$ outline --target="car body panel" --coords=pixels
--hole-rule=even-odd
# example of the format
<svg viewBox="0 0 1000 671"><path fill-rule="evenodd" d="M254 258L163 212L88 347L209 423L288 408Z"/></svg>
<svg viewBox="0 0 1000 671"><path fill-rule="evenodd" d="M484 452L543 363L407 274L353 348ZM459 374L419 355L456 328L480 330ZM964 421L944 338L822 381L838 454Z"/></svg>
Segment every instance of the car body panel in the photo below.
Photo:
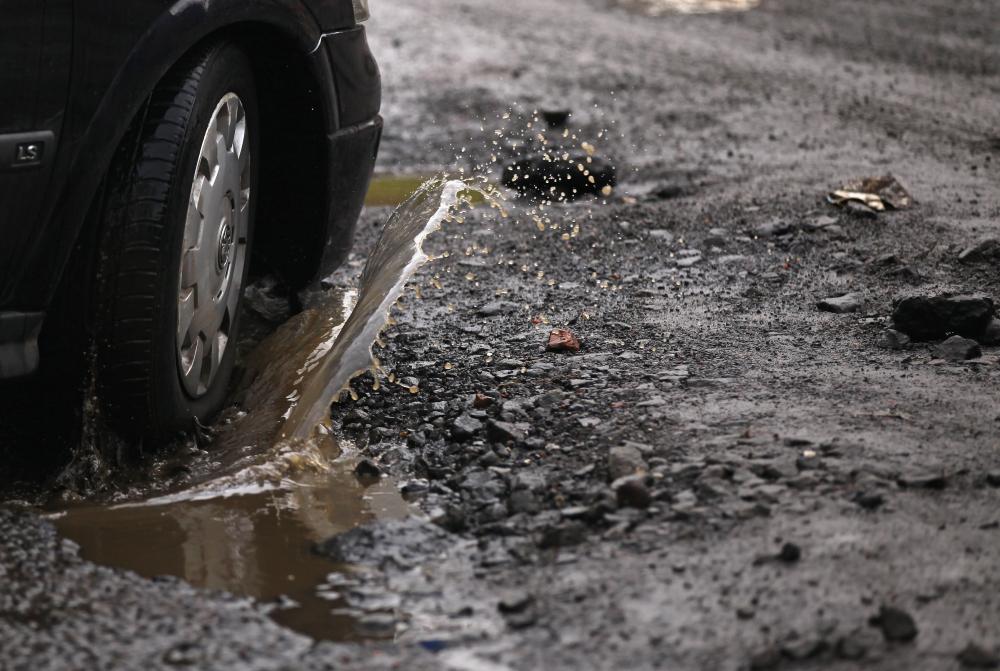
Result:
<svg viewBox="0 0 1000 671"><path fill-rule="evenodd" d="M0 241L0 314L34 314L47 309L87 220L87 213L123 136L164 74L185 54L204 40L248 27L262 27L293 45L316 83L322 114L328 172L337 169L332 158L342 145L359 152L354 169L365 173L361 181L366 187L373 164L381 128L379 75L361 26L354 26L352 2L341 0L0 0L0 62L22 64L20 72L4 66L2 84L16 104L0 111L0 133L50 131L59 150L48 153L45 165L32 173L30 186L26 178L0 173ZM336 211L331 201L316 225L319 246L326 242L342 250L349 241L354 222L346 223L342 211L359 211L364 193ZM329 260L343 256L341 250L331 255L319 250L309 260L317 269L329 266ZM366 140L350 143L345 137L357 132Z"/></svg>

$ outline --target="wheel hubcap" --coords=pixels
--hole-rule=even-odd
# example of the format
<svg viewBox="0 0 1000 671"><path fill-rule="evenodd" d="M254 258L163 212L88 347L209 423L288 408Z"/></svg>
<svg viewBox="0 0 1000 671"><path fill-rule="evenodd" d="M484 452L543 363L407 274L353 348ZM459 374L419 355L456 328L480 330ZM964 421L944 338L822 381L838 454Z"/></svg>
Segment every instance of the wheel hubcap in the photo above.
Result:
<svg viewBox="0 0 1000 671"><path fill-rule="evenodd" d="M181 257L177 307L176 343L179 373L187 394L195 398L204 395L212 385L226 351L242 291L243 272L246 260L250 194L250 150L245 109L238 95L229 92L217 105L203 140L193 181L185 225Z"/></svg>

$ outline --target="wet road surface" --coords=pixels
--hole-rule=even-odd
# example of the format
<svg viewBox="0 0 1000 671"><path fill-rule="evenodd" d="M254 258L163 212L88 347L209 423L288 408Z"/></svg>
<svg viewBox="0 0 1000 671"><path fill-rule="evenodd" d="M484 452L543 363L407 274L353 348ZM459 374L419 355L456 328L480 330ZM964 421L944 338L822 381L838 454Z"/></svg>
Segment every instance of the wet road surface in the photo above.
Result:
<svg viewBox="0 0 1000 671"><path fill-rule="evenodd" d="M276 668L614 668L958 668L962 649L998 646L998 490L996 349L969 363L942 363L926 345L888 351L877 346L895 298L907 292L1000 292L995 266L957 263L958 252L985 235L999 235L997 30L990 3L765 2L748 12L640 17L608 2L383 3L370 28L385 76L387 126L380 169L400 176L466 170L518 152L525 135L491 144L509 106L571 108L573 129L619 165L622 182L607 206L592 200L549 208L544 231L528 216L501 220L485 209L427 241L434 262L419 271L376 355L402 385L355 384L358 402L335 407L331 427L354 445L346 457L318 450L293 491L107 512L107 542L120 547L162 528L163 563L99 551L103 542L83 507L54 521L84 545L83 556L141 572L181 574L198 585L271 599L279 592L307 606L278 610L275 619L319 639L374 639L368 646L317 644L273 623L258 606L170 581L151 581L84 562L34 515L0 511L3 660L12 668L221 667ZM823 203L823 194L857 176L899 174L915 197L915 207L873 220L847 216ZM374 545L350 536L337 548L328 579L305 545L349 525L402 513L396 487L423 492L409 527L394 527ZM366 211L356 253L331 283L354 288L389 210ZM635 507L608 485L623 464L648 470L649 507ZM868 623L884 607L898 608L916 623L916 637L897 641ZM294 619L327 594L353 591L376 606L364 612L334 598L329 619ZM549 327L568 326L584 341L579 356L544 352ZM220 457L207 453L161 493L185 491L220 465ZM861 311L843 316L816 311L815 301L850 291L862 294ZM352 485L351 463L364 456L391 474L372 489ZM282 550L294 580L281 591Z"/></svg>

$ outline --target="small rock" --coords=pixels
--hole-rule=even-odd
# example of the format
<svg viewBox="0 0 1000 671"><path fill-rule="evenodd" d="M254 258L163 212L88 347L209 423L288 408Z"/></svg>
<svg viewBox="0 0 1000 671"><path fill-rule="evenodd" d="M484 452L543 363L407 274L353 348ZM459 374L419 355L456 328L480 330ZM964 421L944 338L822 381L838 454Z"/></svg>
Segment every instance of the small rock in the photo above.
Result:
<svg viewBox="0 0 1000 671"><path fill-rule="evenodd" d="M976 340L983 346L995 346L1000 345L1000 319L994 317L987 325L984 330L983 333L976 337Z"/></svg>
<svg viewBox="0 0 1000 671"><path fill-rule="evenodd" d="M534 625L537 620L537 610L534 597L528 593L517 591L498 602L498 608L508 626L513 629L523 629Z"/></svg>
<svg viewBox="0 0 1000 671"><path fill-rule="evenodd" d="M710 248L713 247L722 248L726 246L729 236L727 229L723 228L710 228L704 241L705 246Z"/></svg>
<svg viewBox="0 0 1000 671"><path fill-rule="evenodd" d="M344 416L343 423L345 425L366 423L370 422L370 416L363 410L359 408L354 408Z"/></svg>
<svg viewBox="0 0 1000 671"><path fill-rule="evenodd" d="M430 484L426 479L415 478L400 485L399 489L404 498L413 499L421 496L427 493L430 488Z"/></svg>
<svg viewBox="0 0 1000 671"><path fill-rule="evenodd" d="M486 429L487 437L491 442L502 443L514 442L515 443L520 443L524 441L526 437L526 433L516 425L512 423L494 420L489 420Z"/></svg>
<svg viewBox="0 0 1000 671"><path fill-rule="evenodd" d="M1000 487L1000 470L995 470L987 473L985 479L987 484L993 487Z"/></svg>
<svg viewBox="0 0 1000 671"><path fill-rule="evenodd" d="M519 613L523 612L533 605L535 600L533 596L527 592L518 590L509 592L502 596L498 603L498 609L500 613L506 615Z"/></svg>
<svg viewBox="0 0 1000 671"><path fill-rule="evenodd" d="M572 332L567 329L558 328L552 330L549 335L546 347L547 351L554 352L576 352L580 350L581 346L579 341Z"/></svg>
<svg viewBox="0 0 1000 671"><path fill-rule="evenodd" d="M935 356L951 361L962 361L977 358L982 356L982 351L978 343L974 340L955 335L947 339L933 348Z"/></svg>
<svg viewBox="0 0 1000 671"><path fill-rule="evenodd" d="M586 534L586 527L581 523L573 521L561 525L550 527L543 532L538 542L538 546L543 549L548 549L566 547L580 544L584 541Z"/></svg>
<svg viewBox="0 0 1000 671"><path fill-rule="evenodd" d="M523 489L512 492L507 502L508 510L511 514L516 514L523 513L532 514L537 513L540 509L540 505L536 497L530 490Z"/></svg>
<svg viewBox="0 0 1000 671"><path fill-rule="evenodd" d="M785 542L777 556L779 560L788 563L794 563L800 560L801 556L801 549L797 544L789 542Z"/></svg>
<svg viewBox="0 0 1000 671"><path fill-rule="evenodd" d="M465 413L464 413L453 421L451 432L452 437L459 440L463 440L471 437L483 428L483 424L478 420Z"/></svg>
<svg viewBox="0 0 1000 671"><path fill-rule="evenodd" d="M883 605L876 616L870 617L869 624L880 629L886 641L912 641L918 634L918 630L912 616L900 609L890 606Z"/></svg>
<svg viewBox="0 0 1000 671"><path fill-rule="evenodd" d="M776 647L772 647L754 654L750 660L750 669L753 671L763 671L775 668L781 663L782 657L780 649Z"/></svg>
<svg viewBox="0 0 1000 671"><path fill-rule="evenodd" d="M363 459L357 463L354 470L355 474L359 479L366 480L377 479L381 478L383 472L381 468L372 461L368 459Z"/></svg>
<svg viewBox="0 0 1000 671"><path fill-rule="evenodd" d="M613 485L617 500L619 506L641 509L647 509L651 504L653 499L651 494L645 483L645 476L629 476L616 481Z"/></svg>
<svg viewBox="0 0 1000 671"><path fill-rule="evenodd" d="M494 402L492 398L481 393L477 392L474 397L472 403L473 407L477 409L485 409L491 406Z"/></svg>
<svg viewBox="0 0 1000 671"><path fill-rule="evenodd" d="M897 480L898 485L909 488L922 488L939 490L944 489L947 485L947 477L942 473L938 472L916 471L912 471L900 475Z"/></svg>
<svg viewBox="0 0 1000 671"><path fill-rule="evenodd" d="M877 220L878 215L877 211L870 208L864 204L850 199L843 204L843 209L849 214L857 218Z"/></svg>
<svg viewBox="0 0 1000 671"><path fill-rule="evenodd" d="M774 237L784 235L790 233L794 230L794 226L787 222L775 219L756 226L753 232L759 237Z"/></svg>
<svg viewBox="0 0 1000 671"><path fill-rule="evenodd" d="M822 311L837 313L845 313L856 312L860 310L862 305L862 300L860 295L855 293L849 293L836 297L828 298L817 302L817 308Z"/></svg>
<svg viewBox="0 0 1000 671"><path fill-rule="evenodd" d="M514 304L500 301L496 301L482 305L477 311L477 315L486 317L495 316L507 311L515 307Z"/></svg>
<svg viewBox="0 0 1000 671"><path fill-rule="evenodd" d="M856 661L861 659L867 654L868 647L862 637L857 631L842 637L836 642L834 650L837 657L845 660Z"/></svg>
<svg viewBox="0 0 1000 671"><path fill-rule="evenodd" d="M822 654L828 650L829 644L821 638L810 637L794 639L782 645L782 652L784 656L794 660L804 660L816 657Z"/></svg>
<svg viewBox="0 0 1000 671"><path fill-rule="evenodd" d="M878 345L884 349L897 350L901 350L907 348L911 342L910 338L906 334L894 329L886 329L879 334Z"/></svg>
<svg viewBox="0 0 1000 671"><path fill-rule="evenodd" d="M858 492L852 499L854 503L867 510L874 510L885 504L885 498L881 493L875 492Z"/></svg>
<svg viewBox="0 0 1000 671"><path fill-rule="evenodd" d="M561 128L565 126L571 114L571 111L567 109L541 109L541 115L543 119L550 128Z"/></svg>
<svg viewBox="0 0 1000 671"><path fill-rule="evenodd" d="M821 216L805 223L804 227L808 230L812 231L816 230L820 230L837 224L839 220L837 217L829 216Z"/></svg>
<svg viewBox="0 0 1000 671"><path fill-rule="evenodd" d="M986 238L967 248L959 254L958 260L965 263L979 263L1000 260L1000 240L993 238Z"/></svg>
<svg viewBox="0 0 1000 671"><path fill-rule="evenodd" d="M994 652L974 643L970 643L956 656L963 667L981 669L996 669L1000 664L1000 657Z"/></svg>
<svg viewBox="0 0 1000 671"><path fill-rule="evenodd" d="M674 239L674 235L669 229L650 229L648 232L649 237L668 243L672 242Z"/></svg>
<svg viewBox="0 0 1000 671"><path fill-rule="evenodd" d="M607 461L608 475L610 481L616 481L622 478L645 472L648 468L640 450L632 445L624 444L613 447L609 450Z"/></svg>
<svg viewBox="0 0 1000 671"><path fill-rule="evenodd" d="M975 337L982 334L993 318L995 308L991 299L979 296L942 294L938 296L913 296L902 299L896 306L891 317L896 329L919 341L936 340L945 337L949 332L968 337Z"/></svg>

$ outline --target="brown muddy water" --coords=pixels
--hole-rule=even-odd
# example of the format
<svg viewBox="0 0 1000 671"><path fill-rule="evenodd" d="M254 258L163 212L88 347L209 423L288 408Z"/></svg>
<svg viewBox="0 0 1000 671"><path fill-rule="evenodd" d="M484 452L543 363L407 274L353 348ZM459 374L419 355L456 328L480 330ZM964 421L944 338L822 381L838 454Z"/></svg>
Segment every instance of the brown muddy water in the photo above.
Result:
<svg viewBox="0 0 1000 671"><path fill-rule="evenodd" d="M148 483L112 503L81 503L48 514L63 535L81 545L81 555L90 561L133 571L146 577L173 575L201 588L219 589L272 604L275 620L318 639L340 640L392 636L394 629L369 630L364 625L393 604L357 597L351 589L358 567L338 566L312 553L312 544L371 520L402 517L413 512L388 478L362 484L354 473L357 456L353 446L329 434L329 404L347 392L353 376L369 371L379 379L383 376L371 348L411 275L427 258L421 247L425 238L472 200L466 182L436 178L420 185L416 178L395 178L376 182L371 200L390 204L414 193L391 215L364 269L357 292L325 292L308 300L307 308L271 333L247 358L244 372L234 391L233 406L211 429L213 440L205 450L195 448L159 463Z"/></svg>

